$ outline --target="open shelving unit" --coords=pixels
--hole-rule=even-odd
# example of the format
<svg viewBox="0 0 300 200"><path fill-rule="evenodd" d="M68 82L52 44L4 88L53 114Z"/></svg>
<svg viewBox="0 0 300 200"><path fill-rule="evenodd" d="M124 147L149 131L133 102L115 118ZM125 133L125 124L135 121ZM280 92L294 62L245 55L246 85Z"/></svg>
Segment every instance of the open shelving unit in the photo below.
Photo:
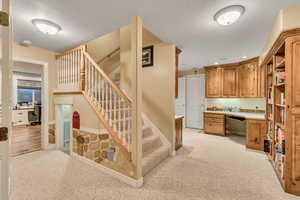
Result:
<svg viewBox="0 0 300 200"><path fill-rule="evenodd" d="M269 149L268 156L274 168L278 178L283 186L285 185L285 121L286 112L285 97L285 83L286 79L285 72L285 43L283 43L276 53L270 58L267 64L267 100L267 118L268 128L267 139L269 142Z"/></svg>
<svg viewBox="0 0 300 200"><path fill-rule="evenodd" d="M267 135L264 142L264 149L284 190L289 193L300 196L300 112L300 80L299 76L300 72L300 29L297 31L281 34L266 57L262 64L262 65L266 67L266 109L267 131Z"/></svg>

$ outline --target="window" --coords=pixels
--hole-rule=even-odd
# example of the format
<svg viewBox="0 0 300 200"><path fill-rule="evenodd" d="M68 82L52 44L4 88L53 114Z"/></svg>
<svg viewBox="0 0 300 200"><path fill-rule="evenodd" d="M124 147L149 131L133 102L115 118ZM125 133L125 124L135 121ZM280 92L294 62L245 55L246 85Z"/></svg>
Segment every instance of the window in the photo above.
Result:
<svg viewBox="0 0 300 200"><path fill-rule="evenodd" d="M19 104L26 103L32 103L34 100L36 104L41 104L41 89L39 88L19 88L18 86L17 93L18 102Z"/></svg>

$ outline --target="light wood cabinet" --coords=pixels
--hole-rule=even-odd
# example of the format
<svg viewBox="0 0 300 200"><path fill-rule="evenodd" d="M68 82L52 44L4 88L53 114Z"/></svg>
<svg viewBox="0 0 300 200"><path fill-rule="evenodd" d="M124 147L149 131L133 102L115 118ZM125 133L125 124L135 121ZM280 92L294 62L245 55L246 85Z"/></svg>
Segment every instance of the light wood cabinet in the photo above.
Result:
<svg viewBox="0 0 300 200"><path fill-rule="evenodd" d="M264 140L266 136L266 121L264 120L251 119L247 119L246 124L246 147L250 149L258 150L262 151L264 146Z"/></svg>
<svg viewBox="0 0 300 200"><path fill-rule="evenodd" d="M261 65L266 67L267 74L266 89L268 94L266 103L267 107L267 119L268 123L267 130L268 142L270 147L267 152L268 157L274 168L278 178L285 191L296 195L300 196L300 80L299 76L300 72L300 31L296 30L291 30L285 32L279 36L273 47L267 55Z"/></svg>
<svg viewBox="0 0 300 200"><path fill-rule="evenodd" d="M205 67L206 81L206 97L209 98L253 98L264 97L264 90L259 89L259 87L264 87L265 73L259 69L258 64L258 58L254 58L249 60L237 63L227 64L216 67L209 66Z"/></svg>
<svg viewBox="0 0 300 200"><path fill-rule="evenodd" d="M286 56L285 54L286 62L286 83L285 87L286 93L286 102L287 106L286 115L286 124L285 128L286 132L286 173L288 177L287 184L287 190L288 192L296 194L300 196L300 80L299 76L300 72L300 32L298 36L289 38L286 42Z"/></svg>
<svg viewBox="0 0 300 200"><path fill-rule="evenodd" d="M212 134L220 135L221 136L225 136L225 115L221 114L204 113L204 132Z"/></svg>
<svg viewBox="0 0 300 200"><path fill-rule="evenodd" d="M207 69L206 70L206 97L220 97L221 95L221 84L220 86L221 80L221 70L222 69L215 67Z"/></svg>
<svg viewBox="0 0 300 200"><path fill-rule="evenodd" d="M258 91L258 97L265 98L266 96L266 68L263 64L263 66L258 67L259 82Z"/></svg>
<svg viewBox="0 0 300 200"><path fill-rule="evenodd" d="M243 98L254 97L252 98L258 97L258 82L257 63L249 63L239 67L239 96Z"/></svg>
<svg viewBox="0 0 300 200"><path fill-rule="evenodd" d="M221 74L222 80L222 97L237 97L238 95L238 71L236 67L225 67L227 68L222 68L222 76Z"/></svg>
<svg viewBox="0 0 300 200"><path fill-rule="evenodd" d="M175 150L177 150L181 148L182 146L182 137L183 129L182 131L183 127L183 117L178 117L180 118L176 118L175 121L175 129L176 133L175 142Z"/></svg>

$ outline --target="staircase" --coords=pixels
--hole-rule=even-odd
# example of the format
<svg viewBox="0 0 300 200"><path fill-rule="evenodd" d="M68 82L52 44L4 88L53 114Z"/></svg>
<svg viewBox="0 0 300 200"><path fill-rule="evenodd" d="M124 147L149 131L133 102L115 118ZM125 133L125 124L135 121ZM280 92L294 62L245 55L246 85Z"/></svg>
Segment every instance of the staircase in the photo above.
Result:
<svg viewBox="0 0 300 200"><path fill-rule="evenodd" d="M119 88L120 78L120 68L115 69L110 75L107 75L91 57L87 52L85 46L80 46L80 47L70 50L57 57L58 71L58 89L61 91L81 91L81 92L92 107L102 123L112 137L129 160L131 160L132 146L132 100ZM158 132L154 131L153 124L148 120L143 118L142 144L143 154L142 169L143 176L169 156L169 146L163 143ZM118 52L115 50L114 54ZM112 57L113 53L109 56ZM99 60L98 63L102 64Z"/></svg>
<svg viewBox="0 0 300 200"><path fill-rule="evenodd" d="M155 131L154 127L146 117L143 117L143 127L142 148L143 152L142 167L142 172L143 176L144 176L164 160L169 156L169 146L163 143L163 142L158 131Z"/></svg>

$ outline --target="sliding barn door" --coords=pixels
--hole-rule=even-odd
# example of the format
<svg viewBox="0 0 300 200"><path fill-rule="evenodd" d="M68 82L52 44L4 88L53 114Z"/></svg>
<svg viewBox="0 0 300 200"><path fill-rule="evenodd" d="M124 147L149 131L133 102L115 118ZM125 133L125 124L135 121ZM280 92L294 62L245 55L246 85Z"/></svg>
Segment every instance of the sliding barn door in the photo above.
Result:
<svg viewBox="0 0 300 200"><path fill-rule="evenodd" d="M0 71L1 69L0 78L1 78L0 85L0 109L0 171L0 200L9 200L9 139L11 127L11 90L11 69L12 65L11 52L12 39L11 34L11 26L9 17L10 9L10 0L0 0L0 24L1 54Z"/></svg>
<svg viewBox="0 0 300 200"><path fill-rule="evenodd" d="M205 110L205 79L204 75L193 75L195 76L191 76L187 77L186 84L186 127L190 128L203 129L203 114Z"/></svg>

